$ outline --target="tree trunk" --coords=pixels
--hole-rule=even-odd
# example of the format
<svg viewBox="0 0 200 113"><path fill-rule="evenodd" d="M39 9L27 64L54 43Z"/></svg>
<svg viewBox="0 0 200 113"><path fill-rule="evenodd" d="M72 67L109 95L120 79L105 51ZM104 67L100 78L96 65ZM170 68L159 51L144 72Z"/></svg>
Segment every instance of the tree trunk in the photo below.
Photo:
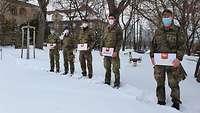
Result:
<svg viewBox="0 0 200 113"><path fill-rule="evenodd" d="M3 26L2 28L4 20L4 15L2 14L0 14L0 33L3 32Z"/></svg>
<svg viewBox="0 0 200 113"><path fill-rule="evenodd" d="M39 18L39 27L38 34L36 40L36 48L43 49L44 38L45 36L46 22L46 18L44 17L46 17L44 13L42 11Z"/></svg>
<svg viewBox="0 0 200 113"><path fill-rule="evenodd" d="M126 44L127 38L127 28L125 28L124 31L124 38L122 46L122 51L125 51Z"/></svg>

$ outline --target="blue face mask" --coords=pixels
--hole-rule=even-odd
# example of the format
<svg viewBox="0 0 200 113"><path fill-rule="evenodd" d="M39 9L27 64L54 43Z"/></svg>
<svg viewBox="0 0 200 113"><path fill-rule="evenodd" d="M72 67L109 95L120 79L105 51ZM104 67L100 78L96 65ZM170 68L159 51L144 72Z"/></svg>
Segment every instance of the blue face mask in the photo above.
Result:
<svg viewBox="0 0 200 113"><path fill-rule="evenodd" d="M162 18L162 23L163 21L164 26L170 26L172 23L172 18Z"/></svg>

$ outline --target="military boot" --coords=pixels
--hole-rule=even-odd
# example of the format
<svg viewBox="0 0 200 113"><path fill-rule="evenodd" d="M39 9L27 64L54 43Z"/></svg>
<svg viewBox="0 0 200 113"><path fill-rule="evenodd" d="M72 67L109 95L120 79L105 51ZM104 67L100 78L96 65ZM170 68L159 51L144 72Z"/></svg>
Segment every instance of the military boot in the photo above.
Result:
<svg viewBox="0 0 200 113"><path fill-rule="evenodd" d="M104 82L104 84L110 85L110 82Z"/></svg>
<svg viewBox="0 0 200 113"><path fill-rule="evenodd" d="M62 75L67 75L68 73L66 70L63 74L62 72Z"/></svg>
<svg viewBox="0 0 200 113"><path fill-rule="evenodd" d="M173 103L172 107L178 110L180 110L180 104L178 103Z"/></svg>
<svg viewBox="0 0 200 113"><path fill-rule="evenodd" d="M114 88L119 88L120 86L120 81L117 79L114 83Z"/></svg>
<svg viewBox="0 0 200 113"><path fill-rule="evenodd" d="M60 72L58 68L56 71L56 73L59 73Z"/></svg>
<svg viewBox="0 0 200 113"><path fill-rule="evenodd" d="M54 69L51 69L48 71L53 72L54 72Z"/></svg>
<svg viewBox="0 0 200 113"><path fill-rule="evenodd" d="M158 101L157 104L162 105L166 105L166 102L164 101Z"/></svg>
<svg viewBox="0 0 200 113"><path fill-rule="evenodd" d="M75 72L70 72L71 75L75 74L73 73Z"/></svg>
<svg viewBox="0 0 200 113"><path fill-rule="evenodd" d="M120 84L114 84L113 88L118 88L116 89L120 88Z"/></svg>
<svg viewBox="0 0 200 113"><path fill-rule="evenodd" d="M85 77L87 76L87 73L86 72L82 72L82 76Z"/></svg>
<svg viewBox="0 0 200 113"><path fill-rule="evenodd" d="M88 74L89 79L91 79L93 75L92 74Z"/></svg>
<svg viewBox="0 0 200 113"><path fill-rule="evenodd" d="M199 84L200 83L200 79L197 78L196 80Z"/></svg>
<svg viewBox="0 0 200 113"><path fill-rule="evenodd" d="M54 72L54 66L51 65L49 72L50 70L50 72Z"/></svg>

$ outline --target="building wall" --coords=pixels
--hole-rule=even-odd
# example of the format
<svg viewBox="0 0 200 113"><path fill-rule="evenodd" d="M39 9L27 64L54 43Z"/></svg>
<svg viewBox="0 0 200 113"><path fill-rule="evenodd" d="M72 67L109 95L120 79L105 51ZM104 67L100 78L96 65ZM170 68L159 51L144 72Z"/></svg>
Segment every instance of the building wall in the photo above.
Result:
<svg viewBox="0 0 200 113"><path fill-rule="evenodd" d="M5 14L7 16L5 16L6 18L11 17L14 19L15 19L16 24L20 25L27 22L28 20L32 20L37 18L40 10L39 11L39 7L26 4L26 3L19 2L17 3L13 3L12 6L11 10Z"/></svg>
<svg viewBox="0 0 200 113"><path fill-rule="evenodd" d="M5 20L10 21L12 25L11 27L13 28L6 30L8 32L0 32L0 39L1 45L12 45L10 44L17 46L15 47L20 47L21 43L21 29L18 27L22 24L27 23L27 22L38 18L39 12L40 10L38 6L31 5L23 2L15 1L17 2L12 3L11 6L10 10L4 14L5 18Z"/></svg>

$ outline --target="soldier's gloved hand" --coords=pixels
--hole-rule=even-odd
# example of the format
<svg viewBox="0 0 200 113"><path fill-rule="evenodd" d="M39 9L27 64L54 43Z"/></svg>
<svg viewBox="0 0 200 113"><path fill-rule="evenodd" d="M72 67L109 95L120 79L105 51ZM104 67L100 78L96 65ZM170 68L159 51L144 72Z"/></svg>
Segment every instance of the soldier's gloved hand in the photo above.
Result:
<svg viewBox="0 0 200 113"><path fill-rule="evenodd" d="M173 67L176 68L180 66L180 60L176 58L172 63L173 63Z"/></svg>
<svg viewBox="0 0 200 113"><path fill-rule="evenodd" d="M90 47L89 46L88 51L92 51L92 48Z"/></svg>
<svg viewBox="0 0 200 113"><path fill-rule="evenodd" d="M151 58L151 62L154 66L155 65L155 61L154 58Z"/></svg>
<svg viewBox="0 0 200 113"><path fill-rule="evenodd" d="M114 58L116 58L118 54L116 53L118 52L114 52L112 56Z"/></svg>

